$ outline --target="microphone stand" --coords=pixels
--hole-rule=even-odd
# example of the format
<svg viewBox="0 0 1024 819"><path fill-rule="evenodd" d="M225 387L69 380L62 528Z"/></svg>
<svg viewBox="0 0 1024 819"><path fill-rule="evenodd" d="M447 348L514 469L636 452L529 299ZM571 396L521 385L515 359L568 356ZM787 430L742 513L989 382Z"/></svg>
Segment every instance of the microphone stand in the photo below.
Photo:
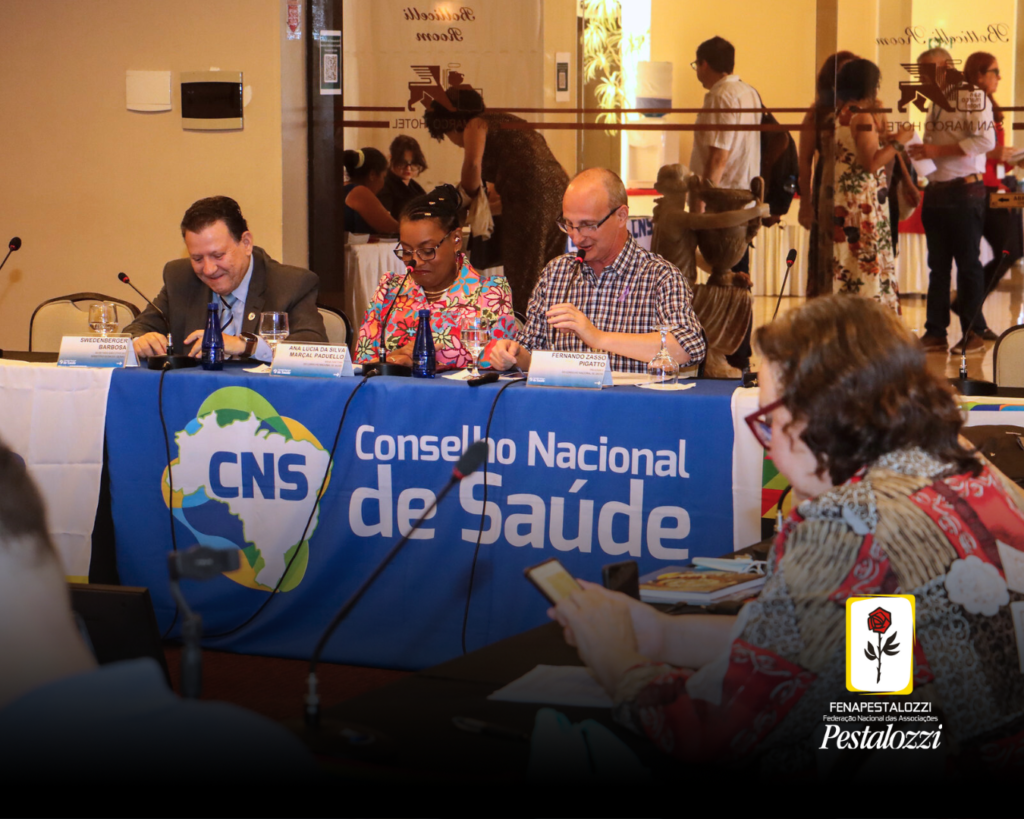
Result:
<svg viewBox="0 0 1024 819"><path fill-rule="evenodd" d="M995 383L981 379L972 379L968 377L967 360L967 343L977 319L981 315L985 301L1010 265L1012 261L1008 250L1004 249L996 272L967 328L964 332L961 347L961 358L958 378L949 379L950 384L960 395L969 396L993 396L998 394L998 387Z"/></svg>
<svg viewBox="0 0 1024 819"><path fill-rule="evenodd" d="M412 272L412 267L406 265L406 274L399 286L397 293L382 320L379 341L380 359L375 362L369 362L363 365L363 375L387 375L403 377L411 377L412 372L411 368L404 365L390 363L386 362L386 353L384 345L387 321L395 306L405 284Z"/></svg>
<svg viewBox="0 0 1024 819"><path fill-rule="evenodd" d="M774 321L776 317L781 304L781 299L784 294L786 285L790 271L795 261L797 253L795 249L791 249L786 260L786 267L783 281L775 309L773 313L772 321Z"/></svg>
<svg viewBox="0 0 1024 819"><path fill-rule="evenodd" d="M153 370L176 369L183 369L198 366L199 360L186 355L176 355L169 349L167 354L159 356L153 356L147 359L147 368ZM132 283L129 277L124 272L120 272L117 277L122 283L126 284L132 289L151 307L163 318L168 328L168 335L170 339L170 323L166 314L162 311Z"/></svg>
<svg viewBox="0 0 1024 819"><path fill-rule="evenodd" d="M322 653L332 635L384 570L455 485L482 465L489 455L489 445L486 440L480 440L470 446L456 465L449 480L427 509L422 513L409 530L391 549L370 575L365 579L340 608L318 640L310 660L304 720L300 735L316 754L347 755L362 750L361 746L379 743L382 738L380 734L364 727L321 720L316 669Z"/></svg>

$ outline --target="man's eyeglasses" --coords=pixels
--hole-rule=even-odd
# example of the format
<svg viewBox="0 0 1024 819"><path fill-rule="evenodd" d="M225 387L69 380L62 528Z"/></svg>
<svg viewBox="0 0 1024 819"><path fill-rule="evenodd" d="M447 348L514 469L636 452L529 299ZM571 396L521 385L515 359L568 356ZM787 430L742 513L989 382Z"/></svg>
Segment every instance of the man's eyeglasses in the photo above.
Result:
<svg viewBox="0 0 1024 819"><path fill-rule="evenodd" d="M556 223L561 231L568 234L572 231L585 235L591 235L597 231L609 218L619 210L621 206L613 208L603 219L595 223L583 223L579 225L573 225L562 218L556 219Z"/></svg>
<svg viewBox="0 0 1024 819"><path fill-rule="evenodd" d="M691 69L696 70L700 60L694 60L696 61L692 61L689 65Z"/></svg>
<svg viewBox="0 0 1024 819"><path fill-rule="evenodd" d="M781 398L764 407L760 407L753 413L745 417L744 420L757 440L764 448L768 448L771 442L772 434L772 419L771 415L773 411L784 405L784 399Z"/></svg>
<svg viewBox="0 0 1024 819"><path fill-rule="evenodd" d="M446 234L434 247L408 250L400 244L393 249L393 254L405 263L413 261L414 256L425 262L431 261L435 258L437 250L454 231L454 229Z"/></svg>

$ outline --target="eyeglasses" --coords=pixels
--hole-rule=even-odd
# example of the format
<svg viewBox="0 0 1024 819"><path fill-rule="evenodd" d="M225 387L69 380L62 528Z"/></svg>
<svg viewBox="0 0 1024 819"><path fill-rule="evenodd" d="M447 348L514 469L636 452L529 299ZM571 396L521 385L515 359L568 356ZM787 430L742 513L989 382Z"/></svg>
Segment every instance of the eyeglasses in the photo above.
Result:
<svg viewBox="0 0 1024 819"><path fill-rule="evenodd" d="M700 60L694 60L696 61L692 61L689 65L691 69L696 70Z"/></svg>
<svg viewBox="0 0 1024 819"><path fill-rule="evenodd" d="M394 168L400 171L407 169L411 169L415 172L419 172L423 170L421 165L415 163L400 161L393 162L393 168Z"/></svg>
<svg viewBox="0 0 1024 819"><path fill-rule="evenodd" d="M614 214L623 206L614 207L603 219L596 223L585 223L578 225L574 225L566 221L562 218L556 219L556 223L560 230L567 234L572 230L584 235L592 235Z"/></svg>
<svg viewBox="0 0 1024 819"><path fill-rule="evenodd" d="M453 230L448 232L435 246L421 249L407 250L400 244L393 249L393 254L405 263L411 262L414 256L419 258L423 262L431 261L435 258L437 250L454 231L455 227Z"/></svg>
<svg viewBox="0 0 1024 819"><path fill-rule="evenodd" d="M1001 78L1000 72L1000 68L991 68L981 73L993 73L997 78Z"/></svg>
<svg viewBox="0 0 1024 819"><path fill-rule="evenodd" d="M772 434L772 422L771 413L775 410L784 405L784 399L781 398L764 407L759 407L757 411L745 417L744 420L750 429L755 438L764 448L768 448L771 442Z"/></svg>

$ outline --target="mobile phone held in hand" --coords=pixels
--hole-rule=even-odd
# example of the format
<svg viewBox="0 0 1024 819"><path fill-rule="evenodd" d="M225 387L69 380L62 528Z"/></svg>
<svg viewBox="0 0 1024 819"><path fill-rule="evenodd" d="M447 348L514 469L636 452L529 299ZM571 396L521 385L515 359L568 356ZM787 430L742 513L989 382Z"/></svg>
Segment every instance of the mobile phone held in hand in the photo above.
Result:
<svg viewBox="0 0 1024 819"><path fill-rule="evenodd" d="M554 605L581 588L575 579L555 557L524 570L525 577Z"/></svg>
<svg viewBox="0 0 1024 819"><path fill-rule="evenodd" d="M640 600L638 563L631 560L612 564L608 564L602 567L602 578L604 587L609 590L618 591L636 599Z"/></svg>

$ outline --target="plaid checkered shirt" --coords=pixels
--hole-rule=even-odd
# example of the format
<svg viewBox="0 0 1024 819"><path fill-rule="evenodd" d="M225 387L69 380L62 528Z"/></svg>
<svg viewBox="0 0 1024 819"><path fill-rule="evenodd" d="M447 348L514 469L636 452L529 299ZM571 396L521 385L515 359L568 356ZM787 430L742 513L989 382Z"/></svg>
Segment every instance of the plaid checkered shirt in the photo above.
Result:
<svg viewBox="0 0 1024 819"><path fill-rule="evenodd" d="M593 352L575 333L555 330L546 322L546 311L557 303L571 302L601 331L634 334L654 333L659 325L668 325L679 344L689 354L692 364L703 360L706 350L701 328L692 308L692 292L681 272L665 259L644 249L630 236L616 259L597 276L587 263L581 264L578 276L573 276L577 266L574 254L561 255L547 264L532 294L528 308L527 321L520 343L530 351L543 350L577 352ZM612 371L644 373L648 363L615 354L608 354Z"/></svg>

